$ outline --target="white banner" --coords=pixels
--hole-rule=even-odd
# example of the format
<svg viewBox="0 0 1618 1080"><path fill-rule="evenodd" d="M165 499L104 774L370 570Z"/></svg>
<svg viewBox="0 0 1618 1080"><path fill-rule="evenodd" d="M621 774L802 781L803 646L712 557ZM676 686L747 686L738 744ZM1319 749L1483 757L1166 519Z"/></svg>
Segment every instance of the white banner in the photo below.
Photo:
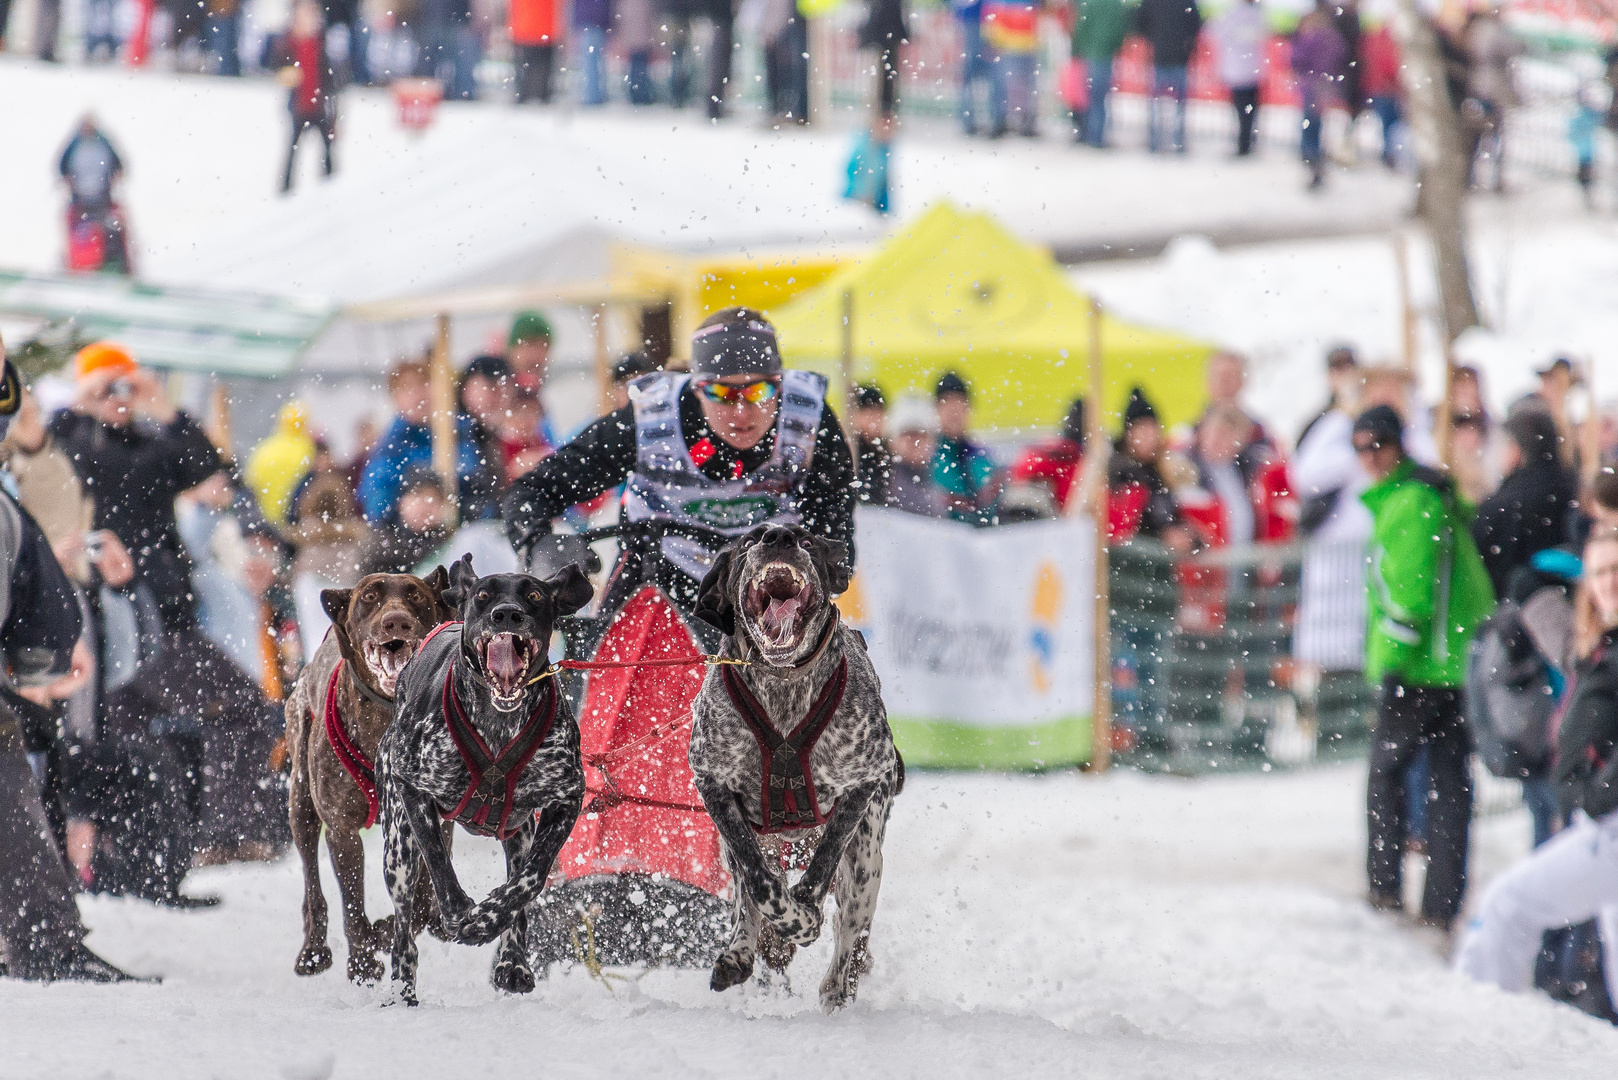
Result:
<svg viewBox="0 0 1618 1080"><path fill-rule="evenodd" d="M1087 756L1093 692L1093 528L1084 520L1031 523L983 529L886 510L861 508L856 517L857 574L839 603L847 622L863 631L882 682L886 707L907 758L919 764L1002 767L1066 763Z"/></svg>

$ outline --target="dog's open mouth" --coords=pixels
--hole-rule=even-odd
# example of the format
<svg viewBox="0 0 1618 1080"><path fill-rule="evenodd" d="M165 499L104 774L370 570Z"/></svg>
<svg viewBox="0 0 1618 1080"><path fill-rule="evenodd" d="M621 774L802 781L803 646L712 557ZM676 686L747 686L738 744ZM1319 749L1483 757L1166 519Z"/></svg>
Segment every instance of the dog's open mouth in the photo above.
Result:
<svg viewBox="0 0 1618 1080"><path fill-rule="evenodd" d="M539 641L508 633L482 635L477 642L477 650L487 681L497 705L503 708L513 707L521 698L526 687L528 671L535 658L542 654L542 647Z"/></svg>
<svg viewBox="0 0 1618 1080"><path fill-rule="evenodd" d="M365 662L378 682L379 688L383 694L391 696L395 693L398 678L406 663L414 653L418 642L400 638L384 642L369 642L364 649Z"/></svg>
<svg viewBox="0 0 1618 1080"><path fill-rule="evenodd" d="M814 594L813 586L800 569L783 562L768 563L748 587L745 602L746 613L755 623L766 647L773 651L782 651L795 647L801 640L808 610Z"/></svg>

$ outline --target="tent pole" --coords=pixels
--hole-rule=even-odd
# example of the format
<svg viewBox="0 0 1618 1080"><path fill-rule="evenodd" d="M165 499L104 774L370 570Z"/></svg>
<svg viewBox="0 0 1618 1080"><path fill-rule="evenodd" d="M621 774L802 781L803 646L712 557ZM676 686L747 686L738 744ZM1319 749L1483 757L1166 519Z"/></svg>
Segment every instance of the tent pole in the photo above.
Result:
<svg viewBox="0 0 1618 1080"><path fill-rule="evenodd" d="M604 415L612 411L612 367L608 348L607 329L608 307L605 303L594 306L594 363L598 389L599 414Z"/></svg>
<svg viewBox="0 0 1618 1080"><path fill-rule="evenodd" d="M450 314L441 312L437 317L435 342L429 358L429 388L432 408L431 421L433 467L445 484L449 521L452 526L458 522L458 481L456 467L457 456L453 379L450 358Z"/></svg>
<svg viewBox="0 0 1618 1080"><path fill-rule="evenodd" d="M1108 490L1102 473L1102 483L1092 485L1093 502L1090 508L1094 525L1094 642L1092 746L1089 768L1092 772L1104 772L1109 768L1112 742L1111 689L1110 580L1108 550ZM1102 307L1093 296L1089 300L1089 402L1087 410L1087 457L1105 453L1105 434L1102 417L1105 388L1102 347Z"/></svg>
<svg viewBox="0 0 1618 1080"><path fill-rule="evenodd" d="M1394 234L1393 240L1401 313L1401 326L1402 358L1405 370L1412 373L1415 369L1417 319L1411 296L1411 286L1409 272L1408 238L1403 232Z"/></svg>

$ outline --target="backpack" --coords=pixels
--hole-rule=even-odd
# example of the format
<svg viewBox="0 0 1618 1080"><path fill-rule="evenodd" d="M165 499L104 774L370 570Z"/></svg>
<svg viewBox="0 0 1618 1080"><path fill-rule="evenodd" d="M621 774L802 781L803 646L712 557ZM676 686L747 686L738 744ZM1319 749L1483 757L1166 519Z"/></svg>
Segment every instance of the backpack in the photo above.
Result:
<svg viewBox="0 0 1618 1080"><path fill-rule="evenodd" d="M1481 626L1469 649L1465 697L1467 718L1483 762L1492 774L1501 778L1524 779L1543 775L1550 765L1551 753L1549 727L1558 702L1546 661L1535 649L1521 621L1521 607L1506 599Z"/></svg>

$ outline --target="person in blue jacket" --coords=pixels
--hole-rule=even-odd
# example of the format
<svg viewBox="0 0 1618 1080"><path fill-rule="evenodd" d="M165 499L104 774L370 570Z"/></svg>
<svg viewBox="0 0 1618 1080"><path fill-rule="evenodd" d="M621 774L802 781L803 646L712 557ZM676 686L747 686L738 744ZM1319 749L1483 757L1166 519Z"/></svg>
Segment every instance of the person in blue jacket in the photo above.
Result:
<svg viewBox="0 0 1618 1080"><path fill-rule="evenodd" d="M432 464L431 408L428 367L424 361L408 360L396 364L388 374L388 389L398 413L375 447L362 474L357 494L364 517L372 526L390 522L396 517L402 479L412 466ZM457 470L464 520L477 516L479 509L472 488L481 466L480 457L466 417L457 416Z"/></svg>

